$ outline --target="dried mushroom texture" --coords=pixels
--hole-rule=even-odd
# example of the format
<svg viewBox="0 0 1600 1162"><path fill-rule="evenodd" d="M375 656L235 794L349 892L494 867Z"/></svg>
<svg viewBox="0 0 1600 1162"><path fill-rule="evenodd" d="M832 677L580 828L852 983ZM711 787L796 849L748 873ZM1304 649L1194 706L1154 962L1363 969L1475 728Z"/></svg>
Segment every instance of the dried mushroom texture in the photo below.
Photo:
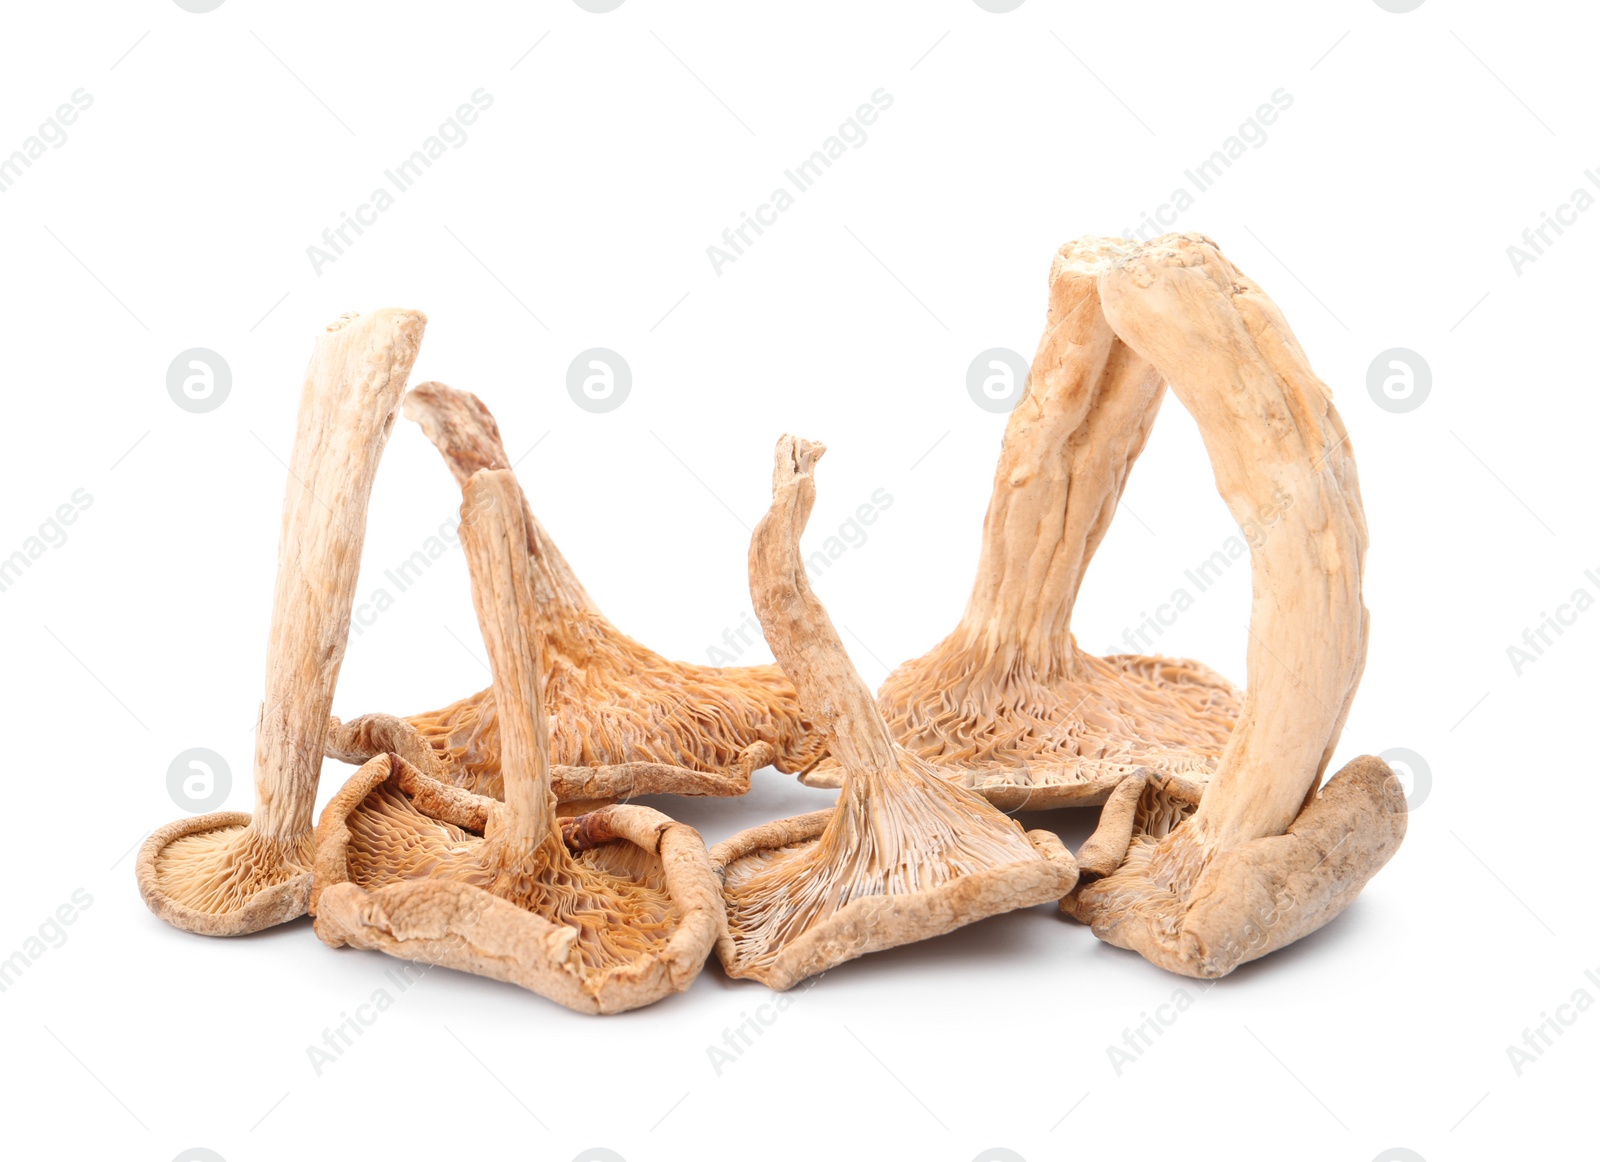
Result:
<svg viewBox="0 0 1600 1162"><path fill-rule="evenodd" d="M155 831L142 846L135 871L143 898L154 913L179 928L207 935L239 935L304 915L312 883L313 813L329 710L346 645L372 482L425 327L425 317L417 311L385 309L368 316L345 316L317 340L303 389L285 499L268 652L265 696L258 719L254 764L256 804L254 813L218 812L177 821Z"/></svg>
<svg viewBox="0 0 1600 1162"><path fill-rule="evenodd" d="M824 446L785 435L777 446L772 507L755 530L749 554L754 607L776 657L799 691L801 704L826 733L844 780L835 808L744 831L713 849L712 860L721 872L729 926L717 947L729 975L754 978L778 990L865 953L926 939L994 914L1058 899L1075 884L1078 867L1053 833L1031 832L896 743L806 578L798 541L815 502L813 467Z"/></svg>
<svg viewBox="0 0 1600 1162"><path fill-rule="evenodd" d="M1380 759L1357 757L1318 789L1345 721L1365 659L1368 625L1360 586L1367 536L1353 457L1343 423L1276 305L1206 238L1171 234L1117 258L1098 277L1103 312L1118 335L1163 376L1194 417L1207 447L1220 493L1242 526L1269 505L1284 509L1269 534L1252 545L1253 596L1245 705L1221 761L1194 814L1162 837L1136 832L1118 870L1081 887L1062 907L1111 944L1131 949L1164 968L1195 977L1215 977L1312 932L1342 910L1398 848L1408 821L1400 783Z"/></svg>
<svg viewBox="0 0 1600 1162"><path fill-rule="evenodd" d="M529 554L538 600L533 625L546 666L545 697L551 732L552 782L559 801L613 799L643 794L740 795L748 790L751 772L769 764L789 773L814 762L824 745L802 712L789 681L776 665L722 668L669 661L621 632L600 612L518 492L531 531ZM495 798L502 794L500 723L493 691L485 690L442 709L404 718L375 714L332 726L328 753L347 761L362 761L384 751L394 751L437 778ZM463 487L478 470L510 468L497 425L487 408L473 395L430 382L408 394L404 412L423 427Z"/></svg>
<svg viewBox="0 0 1600 1162"><path fill-rule="evenodd" d="M1009 417L984 526L978 572L965 612L957 628L926 655L897 667L880 688L877 701L893 736L906 748L1006 810L1098 804L1130 777L1169 803L1192 806L1218 763L1239 711L1239 695L1225 679L1196 662L1138 655L1094 656L1079 648L1069 626L1085 570L1110 525L1130 470L1143 449L1165 391L1158 371L1118 337L1101 313L1096 277L1130 245L1121 239L1086 238L1062 247L1052 264L1046 328L1032 365L1027 389ZM801 777L811 785L839 785L838 758L831 755Z"/></svg>
<svg viewBox="0 0 1600 1162"><path fill-rule="evenodd" d="M499 715L504 803L441 783L394 754L380 754L364 765L325 809L317 830L315 928L321 940L471 972L518 985L580 1012L608 1013L639 1007L689 987L723 927L722 903L704 845L694 830L644 806L613 806L568 823L580 852L569 852L550 786L532 526L525 518L521 494L510 471L483 471L464 485L462 540L472 578L474 603L490 658Z"/></svg>

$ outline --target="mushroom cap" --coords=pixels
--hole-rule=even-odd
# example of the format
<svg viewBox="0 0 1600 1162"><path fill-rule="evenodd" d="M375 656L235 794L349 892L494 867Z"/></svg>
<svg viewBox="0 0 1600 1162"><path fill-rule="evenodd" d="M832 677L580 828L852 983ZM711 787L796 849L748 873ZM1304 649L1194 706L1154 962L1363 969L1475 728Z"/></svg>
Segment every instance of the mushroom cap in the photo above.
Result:
<svg viewBox="0 0 1600 1162"><path fill-rule="evenodd" d="M317 831L316 880L311 902L316 932L328 945L357 947L486 976L528 989L577 1011L604 1015L636 1008L688 987L706 960L725 922L719 892L698 832L646 807L606 807L606 833L617 837L574 855L565 890L514 900L498 893L490 850L504 804L434 780L397 755L383 754L367 762L324 809Z"/></svg>
<svg viewBox="0 0 1600 1162"><path fill-rule="evenodd" d="M1161 968L1195 978L1214 979L1315 931L1347 907L1398 848L1406 833L1408 816L1403 787L1388 765L1374 756L1361 756L1346 764L1317 794L1282 835L1262 837L1231 848L1207 847L1190 826L1180 827L1163 837L1136 835L1120 868L1061 900L1060 911L1089 925L1100 940L1136 952Z"/></svg>
<svg viewBox="0 0 1600 1162"><path fill-rule="evenodd" d="M1075 885L1079 873L1073 857L1053 833L1037 829L1024 834L1040 858L984 868L911 894L877 894L855 897L767 958L755 963L730 929L718 936L717 954L731 976L749 976L778 991L787 990L805 979L867 954L931 938L993 915L1062 899ZM712 847L709 857L727 892L735 895L752 877L782 861L804 862L819 842L835 810L831 808L756 826Z"/></svg>
<svg viewBox="0 0 1600 1162"><path fill-rule="evenodd" d="M136 865L136 877L143 900L155 915L175 927L202 935L231 936L252 933L305 915L312 886L312 836L307 832L294 844L275 843L255 831L250 813L223 811L177 820L153 831L141 846Z"/></svg>
<svg viewBox="0 0 1600 1162"><path fill-rule="evenodd" d="M1233 685L1206 666L1191 660L1137 655L1077 656L1070 671L1040 672L1023 664L973 660L944 647L899 666L879 689L877 703L897 740L949 778L1006 811L1100 805L1129 776L1145 774L1168 781L1170 791L1194 806L1214 772L1238 714L1242 696ZM841 785L838 761L827 755L798 777L807 785L827 788Z"/></svg>

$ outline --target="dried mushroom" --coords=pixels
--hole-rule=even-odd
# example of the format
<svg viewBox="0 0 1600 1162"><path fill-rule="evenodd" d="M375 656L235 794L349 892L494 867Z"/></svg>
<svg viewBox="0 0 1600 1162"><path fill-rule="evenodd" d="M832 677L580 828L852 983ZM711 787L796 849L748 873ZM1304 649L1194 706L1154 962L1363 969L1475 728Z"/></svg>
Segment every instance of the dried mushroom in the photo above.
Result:
<svg viewBox="0 0 1600 1162"><path fill-rule="evenodd" d="M395 754L380 754L364 765L326 808L318 827L313 911L317 936L334 947L347 944L514 983L580 1012L609 1013L643 1006L690 985L723 927L722 905L703 843L694 830L644 806L613 806L569 823L579 853L568 852L550 785L534 525L526 519L521 493L510 471L481 471L464 484L462 540L472 578L473 600L491 661L499 724L504 803L432 779Z"/></svg>
<svg viewBox="0 0 1600 1162"><path fill-rule="evenodd" d="M1052 264L1047 321L1024 394L1009 417L984 526L979 567L966 610L957 628L926 655L898 666L879 689L878 704L896 740L1005 810L1101 804L1125 781L1178 808L1194 805L1220 757L1238 713L1239 696L1226 680L1195 661L1135 655L1094 656L1079 648L1070 630L1071 615L1085 571L1110 524L1132 465L1142 451L1165 392L1157 370L1118 338L1100 312L1096 277L1128 244L1122 239L1086 238L1062 247ZM810 785L838 785L838 760L830 755L801 777ZM1080 868L1095 868L1080 851Z"/></svg>
<svg viewBox="0 0 1600 1162"><path fill-rule="evenodd" d="M1318 788L1347 716L1365 659L1368 622L1360 591L1366 531L1355 467L1343 423L1276 305L1206 239L1197 235L1168 235L1115 258L1098 276L1102 310L1117 335L1165 378L1201 428L1220 492L1241 526L1292 496L1270 533L1251 546L1253 586L1246 700L1235 730L1195 813L1162 836L1143 832L1136 819L1126 859L1112 874L1085 884L1061 906L1107 942L1136 951L1157 965L1193 977L1215 977L1312 932L1342 910L1397 849L1406 831L1406 808L1399 782L1381 759L1360 756Z"/></svg>
<svg viewBox="0 0 1600 1162"><path fill-rule="evenodd" d="M748 790L751 772L769 764L790 773L816 760L823 745L798 705L792 685L776 665L722 668L669 661L617 630L594 604L547 533L520 498L530 529L529 556L538 598L534 624L546 667L545 692L555 790L559 801L616 799L642 794L739 795ZM440 709L404 718L376 714L333 725L327 743L330 755L355 763L390 750L445 782L498 798L502 792L500 724L492 689ZM462 486L480 469L510 469L497 425L487 408L473 395L430 382L408 393L404 412L423 427Z"/></svg>
<svg viewBox="0 0 1600 1162"><path fill-rule="evenodd" d="M372 482L424 330L425 318L420 312L388 309L366 316L345 316L318 338L303 389L284 506L268 653L265 697L258 720L254 763L256 806L254 813L218 812L180 820L156 830L141 847L135 872L143 898L154 913L179 928L207 935L239 935L304 915L312 882L313 813L329 710L347 639Z"/></svg>
<svg viewBox="0 0 1600 1162"><path fill-rule="evenodd" d="M750 551L751 590L755 608L774 654L799 691L800 704L824 730L843 777L837 807L744 831L713 849L712 861L721 871L729 927L718 943L718 954L730 976L754 978L778 990L866 953L931 937L994 914L1058 899L1076 883L1077 864L1052 833L1029 831L895 742L806 578L798 542L815 500L813 466L824 446L785 435L777 444L772 507L755 530Z"/></svg>

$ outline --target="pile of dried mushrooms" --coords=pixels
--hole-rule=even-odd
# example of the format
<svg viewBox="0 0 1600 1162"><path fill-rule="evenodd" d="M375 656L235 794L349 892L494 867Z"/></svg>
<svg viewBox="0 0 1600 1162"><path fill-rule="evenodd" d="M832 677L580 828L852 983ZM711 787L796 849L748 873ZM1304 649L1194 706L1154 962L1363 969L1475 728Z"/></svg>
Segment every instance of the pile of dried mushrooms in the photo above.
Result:
<svg viewBox="0 0 1600 1162"><path fill-rule="evenodd" d="M617 629L596 607L515 482L494 417L475 396L433 382L404 390L426 323L418 311L342 317L317 341L303 390L281 529L265 691L256 735L254 812L198 815L157 829L139 851L137 882L151 911L178 929L237 936L312 913L321 940L507 980L583 1013L622 1012L688 988L714 949L727 974L783 989L870 952L932 937L1001 912L1051 903L1106 941L1181 975L1213 979L1316 930L1344 909L1400 846L1408 816L1399 780L1379 758L1360 756L1323 781L1364 667L1368 622L1361 591L1366 529L1353 455L1339 414L1276 305L1206 237L1182 233L1145 243L1090 237L1063 246L1052 264L1045 331L1003 439L968 607L951 634L869 693L807 580L799 542L814 502L821 444L785 435L777 443L770 505L749 546L750 595L776 665L723 668L670 661ZM1281 495L1294 496L1268 537L1251 540L1253 595L1245 691L1194 660L1083 652L1069 628L1081 584L1169 388L1199 425L1222 498L1242 526ZM462 540L493 685L440 710L331 719L377 463L401 407L437 447L462 491ZM629 800L641 795L739 796L766 766L840 793L834 807L744 831L708 850L695 829ZM1100 823L1074 856L1050 830L1024 831L1009 811L1098 806ZM323 757L362 765L312 823Z"/></svg>

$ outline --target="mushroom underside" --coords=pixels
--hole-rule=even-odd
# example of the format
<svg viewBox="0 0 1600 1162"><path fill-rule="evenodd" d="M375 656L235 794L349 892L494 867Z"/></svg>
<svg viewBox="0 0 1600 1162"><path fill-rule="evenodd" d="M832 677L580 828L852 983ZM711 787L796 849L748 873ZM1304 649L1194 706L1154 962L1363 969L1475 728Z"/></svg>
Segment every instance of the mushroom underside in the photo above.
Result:
<svg viewBox="0 0 1600 1162"><path fill-rule="evenodd" d="M1061 899L1077 880L1077 864L1052 832L1026 831L985 802L908 755L901 770L849 780L837 807L751 829L712 849L711 859L721 874L729 927L717 950L731 976L754 978L779 991L861 955L937 936L991 915Z"/></svg>
<svg viewBox="0 0 1600 1162"><path fill-rule="evenodd" d="M1056 672L1043 673L1019 660L939 650L897 668L879 691L877 703L897 741L944 774L1006 810L1099 805L1126 778L1140 771L1174 782L1195 803L1217 764L1236 720L1241 695L1224 679L1196 661L1132 655L1094 656L1079 652ZM839 786L839 766L830 756L800 776L809 786Z"/></svg>
<svg viewBox="0 0 1600 1162"><path fill-rule="evenodd" d="M691 982L720 930L720 905L702 850L697 863L682 850L691 830L646 807L610 808L609 841L571 853L554 830L532 849L503 842L497 832L503 803L435 781L396 755L381 755L366 764L326 809L318 831L317 889L311 905L319 937L332 945L346 944L483 975L532 989L584 1012L615 1012L652 1001Z"/></svg>

